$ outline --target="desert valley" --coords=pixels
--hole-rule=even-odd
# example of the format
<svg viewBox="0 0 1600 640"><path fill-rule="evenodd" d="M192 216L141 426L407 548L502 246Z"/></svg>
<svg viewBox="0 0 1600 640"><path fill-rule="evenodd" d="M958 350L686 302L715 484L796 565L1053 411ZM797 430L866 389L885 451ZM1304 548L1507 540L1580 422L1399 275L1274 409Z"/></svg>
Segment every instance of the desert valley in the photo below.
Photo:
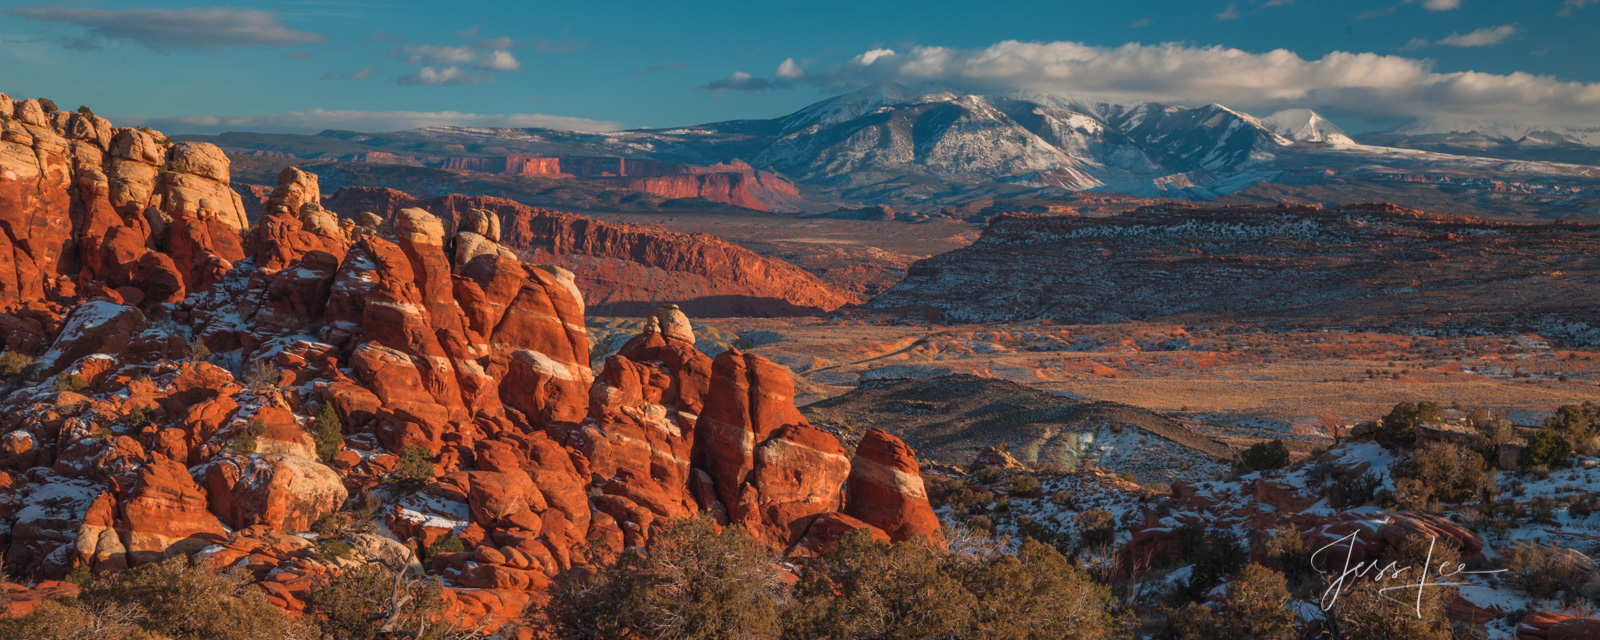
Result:
<svg viewBox="0 0 1600 640"><path fill-rule="evenodd" d="M1316 111L1071 97L1033 89L979 90L878 79L775 118L600 131L538 126L433 125L395 130L165 132L40 97L0 96L0 638L224 639L1129 638L1173 639L1600 638L1600 137L1584 126L1509 126L1426 119L1350 134ZM807 77L781 66L772 83Z"/></svg>

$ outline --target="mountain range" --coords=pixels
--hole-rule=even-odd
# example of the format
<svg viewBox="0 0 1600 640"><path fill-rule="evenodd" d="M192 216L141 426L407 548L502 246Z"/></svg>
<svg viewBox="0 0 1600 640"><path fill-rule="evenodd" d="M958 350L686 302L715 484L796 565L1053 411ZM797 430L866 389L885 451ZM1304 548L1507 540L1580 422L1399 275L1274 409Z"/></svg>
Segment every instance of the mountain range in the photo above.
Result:
<svg viewBox="0 0 1600 640"><path fill-rule="evenodd" d="M1586 164L1589 154L1600 160L1600 150L1578 133L1481 126L1470 133L1440 134L1438 130L1472 129L1473 123L1414 123L1415 132L1381 134L1363 144L1314 111L1294 108L1260 118L1219 104L1191 107L1151 103L1111 103L1032 92L985 95L934 87L911 89L896 84L879 84L824 100L780 118L601 133L540 129L436 127L381 134L327 131L315 136L228 134L203 138L233 152L283 154L312 159L337 159L446 168L483 165L469 158L494 158L493 166L531 167L527 157L569 158L564 167L575 157L619 158L683 167L674 171L706 174L727 166L751 167L787 194L779 176L793 182L804 205L789 196L776 206L791 210L882 204L928 209L985 198L1050 197L1088 190L1152 197L1210 199L1264 182L1317 181L1336 174L1391 181L1491 181L1521 185L1509 189L1587 192L1600 187L1600 170ZM706 193L725 202L751 207L757 198ZM609 174L589 179L622 184ZM1508 145L1523 152L1513 157L1500 148ZM647 181L634 181L635 188L651 189Z"/></svg>

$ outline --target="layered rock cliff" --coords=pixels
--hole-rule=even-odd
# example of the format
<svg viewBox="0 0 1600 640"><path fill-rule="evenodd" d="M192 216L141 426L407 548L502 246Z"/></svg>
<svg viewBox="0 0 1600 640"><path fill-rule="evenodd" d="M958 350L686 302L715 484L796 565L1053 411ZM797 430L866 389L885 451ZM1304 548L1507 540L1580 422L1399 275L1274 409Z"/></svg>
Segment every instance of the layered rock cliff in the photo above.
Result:
<svg viewBox="0 0 1600 640"><path fill-rule="evenodd" d="M348 217L369 211L387 220L405 208L416 207L435 213L455 227L474 210L491 211L501 231L500 243L537 262L558 264L576 273L577 283L594 314L643 315L659 303L675 303L687 313L699 316L765 316L802 315L835 309L857 299L782 261L761 257L745 249L709 235L677 233L654 227L601 222L562 212L532 208L513 201L493 197L452 195L420 200L391 189L345 187L336 192L327 205Z"/></svg>
<svg viewBox="0 0 1600 640"><path fill-rule="evenodd" d="M360 558L408 558L446 536L460 541L465 551L434 553L422 571L441 577L455 618L497 628L564 572L649 540L657 522L698 514L748 527L762 543L790 554L813 554L846 529L870 528L876 537L938 536L912 453L892 437L855 457L796 412L788 371L759 357L730 350L712 359L695 349L692 326L679 308L662 307L640 335L591 371L583 294L572 271L521 260L501 241L538 228L476 208L443 219L418 207L342 220L322 205L316 175L284 170L253 228L227 188L227 160L208 144L166 146L157 132L112 128L86 116L44 116L35 102L0 101L6 112L0 208L8 259L0 325L6 327L0 428L0 545L10 574L51 579L80 567L112 572L182 552L249 571L274 604L299 611L316 578L342 566L316 551L320 543L342 536Z"/></svg>

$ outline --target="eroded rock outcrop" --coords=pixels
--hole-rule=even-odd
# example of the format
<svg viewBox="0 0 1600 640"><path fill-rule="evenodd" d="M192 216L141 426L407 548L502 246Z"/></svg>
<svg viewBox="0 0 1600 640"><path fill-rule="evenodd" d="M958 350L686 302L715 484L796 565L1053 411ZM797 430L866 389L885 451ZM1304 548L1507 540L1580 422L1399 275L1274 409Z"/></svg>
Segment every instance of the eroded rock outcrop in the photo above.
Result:
<svg viewBox="0 0 1600 640"><path fill-rule="evenodd" d="M367 559L418 556L440 537L454 537L466 550L435 554L422 570L444 578L451 610L472 620L509 620L562 573L629 546L646 546L659 522L700 514L744 526L774 549L814 555L852 527L899 539L921 532L923 496L867 489L837 438L807 423L794 407L789 371L757 356L728 351L714 360L696 349L690 319L676 306L657 309L648 327L593 373L579 280L563 267L524 263L502 240L534 231L523 223L480 210L444 219L418 207L342 222L322 208L315 175L284 170L256 229L244 234L242 213L211 187L227 188L226 160L201 146L167 145L151 131L99 129L98 120L64 118L52 129L25 103L11 108L6 140L67 138L107 151L105 204L93 217L58 216L66 229L37 225L37 212L88 205L56 192L56 182L6 183L21 198L3 201L8 256L34 270L12 268L0 323L7 327L6 348L38 362L10 379L0 406L0 516L11 526L3 543L7 571L42 579L63 576L78 567L111 572L180 553L247 570L277 606L299 612L316 580L357 560L320 557L310 530L357 513L373 514L379 538L346 537ZM921 484L911 455L858 452L856 466L893 465L904 490ZM113 259L79 264L76 284L62 274L86 245ZM379 482L397 487L374 498ZM130 270L120 251L138 255Z"/></svg>
<svg viewBox="0 0 1600 640"><path fill-rule="evenodd" d="M763 257L710 235L678 233L652 227L601 222L562 212L531 208L506 199L454 194L422 200L391 189L341 187L327 205L347 216L370 211L389 221L406 208L422 208L443 217L447 227L475 234L464 238L457 233L454 255L471 259L488 250L473 230L486 216L498 220L499 245L537 263L553 263L576 273L576 282L594 313L645 315L660 301L676 301L685 312L699 316L770 316L799 315L831 310L858 300L792 265Z"/></svg>

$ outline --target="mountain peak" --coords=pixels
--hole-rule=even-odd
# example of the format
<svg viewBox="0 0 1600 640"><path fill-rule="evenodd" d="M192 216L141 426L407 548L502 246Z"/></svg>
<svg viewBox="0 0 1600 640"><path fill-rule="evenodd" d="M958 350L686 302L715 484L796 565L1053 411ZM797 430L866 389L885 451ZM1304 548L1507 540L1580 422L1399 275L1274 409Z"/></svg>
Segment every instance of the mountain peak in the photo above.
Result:
<svg viewBox="0 0 1600 640"><path fill-rule="evenodd" d="M1334 144L1355 144L1353 140L1340 128L1310 109L1297 108L1279 111L1261 120L1262 124L1279 135L1298 142L1312 142Z"/></svg>

